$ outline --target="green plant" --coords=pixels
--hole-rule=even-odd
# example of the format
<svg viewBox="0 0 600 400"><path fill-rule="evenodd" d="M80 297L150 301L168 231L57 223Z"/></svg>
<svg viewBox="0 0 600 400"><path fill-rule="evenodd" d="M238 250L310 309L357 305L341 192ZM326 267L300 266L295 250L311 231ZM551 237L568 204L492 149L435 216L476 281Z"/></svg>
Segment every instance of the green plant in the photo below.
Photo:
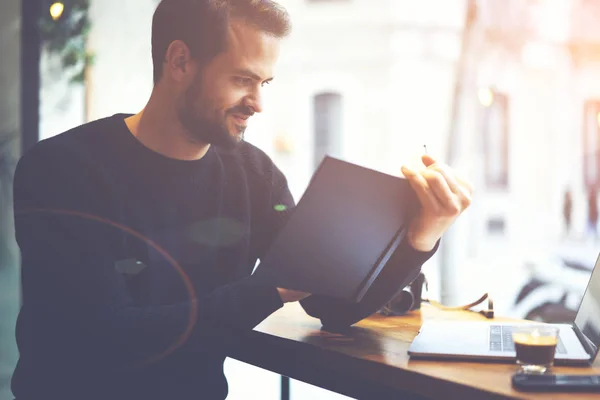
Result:
<svg viewBox="0 0 600 400"><path fill-rule="evenodd" d="M90 0L64 0L60 2L64 7L60 8L62 12L53 16L50 11L52 5L57 2L50 0L43 0L43 8L39 23L41 43L50 53L59 57L63 68L71 74L70 82L83 83L86 69L93 61L93 54L87 50L87 41L90 29L89 10Z"/></svg>

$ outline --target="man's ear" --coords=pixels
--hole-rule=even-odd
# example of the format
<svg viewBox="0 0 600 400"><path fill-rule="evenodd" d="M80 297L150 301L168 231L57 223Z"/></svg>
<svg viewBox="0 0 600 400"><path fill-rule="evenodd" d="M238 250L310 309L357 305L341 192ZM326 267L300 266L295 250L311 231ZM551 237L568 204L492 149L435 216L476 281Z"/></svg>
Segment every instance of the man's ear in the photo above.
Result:
<svg viewBox="0 0 600 400"><path fill-rule="evenodd" d="M175 82L184 82L187 78L188 73L190 70L191 53L187 45L183 41L177 40L171 43L168 48L166 54L166 71Z"/></svg>

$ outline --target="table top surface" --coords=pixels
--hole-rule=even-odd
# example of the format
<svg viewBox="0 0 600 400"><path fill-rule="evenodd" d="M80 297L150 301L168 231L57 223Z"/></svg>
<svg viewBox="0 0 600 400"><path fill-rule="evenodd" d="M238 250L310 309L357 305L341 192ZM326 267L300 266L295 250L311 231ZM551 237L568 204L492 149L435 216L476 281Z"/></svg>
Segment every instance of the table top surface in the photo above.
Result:
<svg viewBox="0 0 600 400"><path fill-rule="evenodd" d="M319 348L329 355L328 362L340 361L336 364L343 369L348 365L348 372L370 380L374 375L374 370L385 379L389 379L399 388L406 386L424 396L433 398L443 396L449 390L464 390L464 395L487 394L498 397L572 399L574 395L566 393L527 393L516 391L512 388L511 379L518 367L513 363L416 360L409 357L407 350L425 320L490 321L478 313L466 311L442 311L425 304L420 311L413 311L404 316L390 317L376 314L358 323L347 332L339 333L328 332L321 329L320 321L305 314L298 303L289 303L276 312L256 327L255 332L265 334L270 337L287 339L288 344L295 343L299 346L308 345ZM557 366L553 368L553 373L578 374L600 374L600 365L598 357L591 367L575 367ZM600 399L600 394L577 394L578 399L589 398ZM493 321L504 322L516 321L513 319L496 317Z"/></svg>

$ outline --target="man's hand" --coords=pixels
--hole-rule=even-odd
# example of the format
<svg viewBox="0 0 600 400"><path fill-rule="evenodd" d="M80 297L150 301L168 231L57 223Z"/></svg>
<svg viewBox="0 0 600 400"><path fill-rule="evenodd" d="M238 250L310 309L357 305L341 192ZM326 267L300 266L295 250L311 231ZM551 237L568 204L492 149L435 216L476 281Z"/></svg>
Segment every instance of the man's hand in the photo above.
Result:
<svg viewBox="0 0 600 400"><path fill-rule="evenodd" d="M308 293L286 289L281 288L277 288L278 291L281 298L282 302L286 303L299 301L311 295Z"/></svg>
<svg viewBox="0 0 600 400"><path fill-rule="evenodd" d="M405 166L402 167L402 172L407 179L419 198L422 207L419 213L411 222L407 236L412 247L419 251L431 251L436 243L462 212L470 205L472 189L471 185L457 176L455 172L448 166L438 162L429 155L423 155L422 160L425 168L419 171L415 171Z"/></svg>

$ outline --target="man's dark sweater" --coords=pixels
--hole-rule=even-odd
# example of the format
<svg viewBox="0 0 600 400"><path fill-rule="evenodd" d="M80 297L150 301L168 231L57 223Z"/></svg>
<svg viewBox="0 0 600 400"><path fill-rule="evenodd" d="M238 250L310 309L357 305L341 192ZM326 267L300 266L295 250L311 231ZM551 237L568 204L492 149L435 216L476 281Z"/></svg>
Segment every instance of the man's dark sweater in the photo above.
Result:
<svg viewBox="0 0 600 400"><path fill-rule="evenodd" d="M236 344L236 339L283 305L276 288L259 283L251 274L254 266L285 221L285 214L275 210L280 203L292 211L294 204L284 176L264 153L246 142L229 151L212 146L201 160L185 161L168 158L145 147L130 132L124 122L125 115L116 115L77 128L37 144L19 161L14 186L16 237L22 253L23 306L18 319L16 335L21 356L11 382L16 399L172 399L225 398L228 390L222 367L229 348ZM306 311L327 326L348 326L376 311L398 291L412 281L432 252L421 254L403 242L360 304L350 304L323 296L312 296L300 302Z"/></svg>

